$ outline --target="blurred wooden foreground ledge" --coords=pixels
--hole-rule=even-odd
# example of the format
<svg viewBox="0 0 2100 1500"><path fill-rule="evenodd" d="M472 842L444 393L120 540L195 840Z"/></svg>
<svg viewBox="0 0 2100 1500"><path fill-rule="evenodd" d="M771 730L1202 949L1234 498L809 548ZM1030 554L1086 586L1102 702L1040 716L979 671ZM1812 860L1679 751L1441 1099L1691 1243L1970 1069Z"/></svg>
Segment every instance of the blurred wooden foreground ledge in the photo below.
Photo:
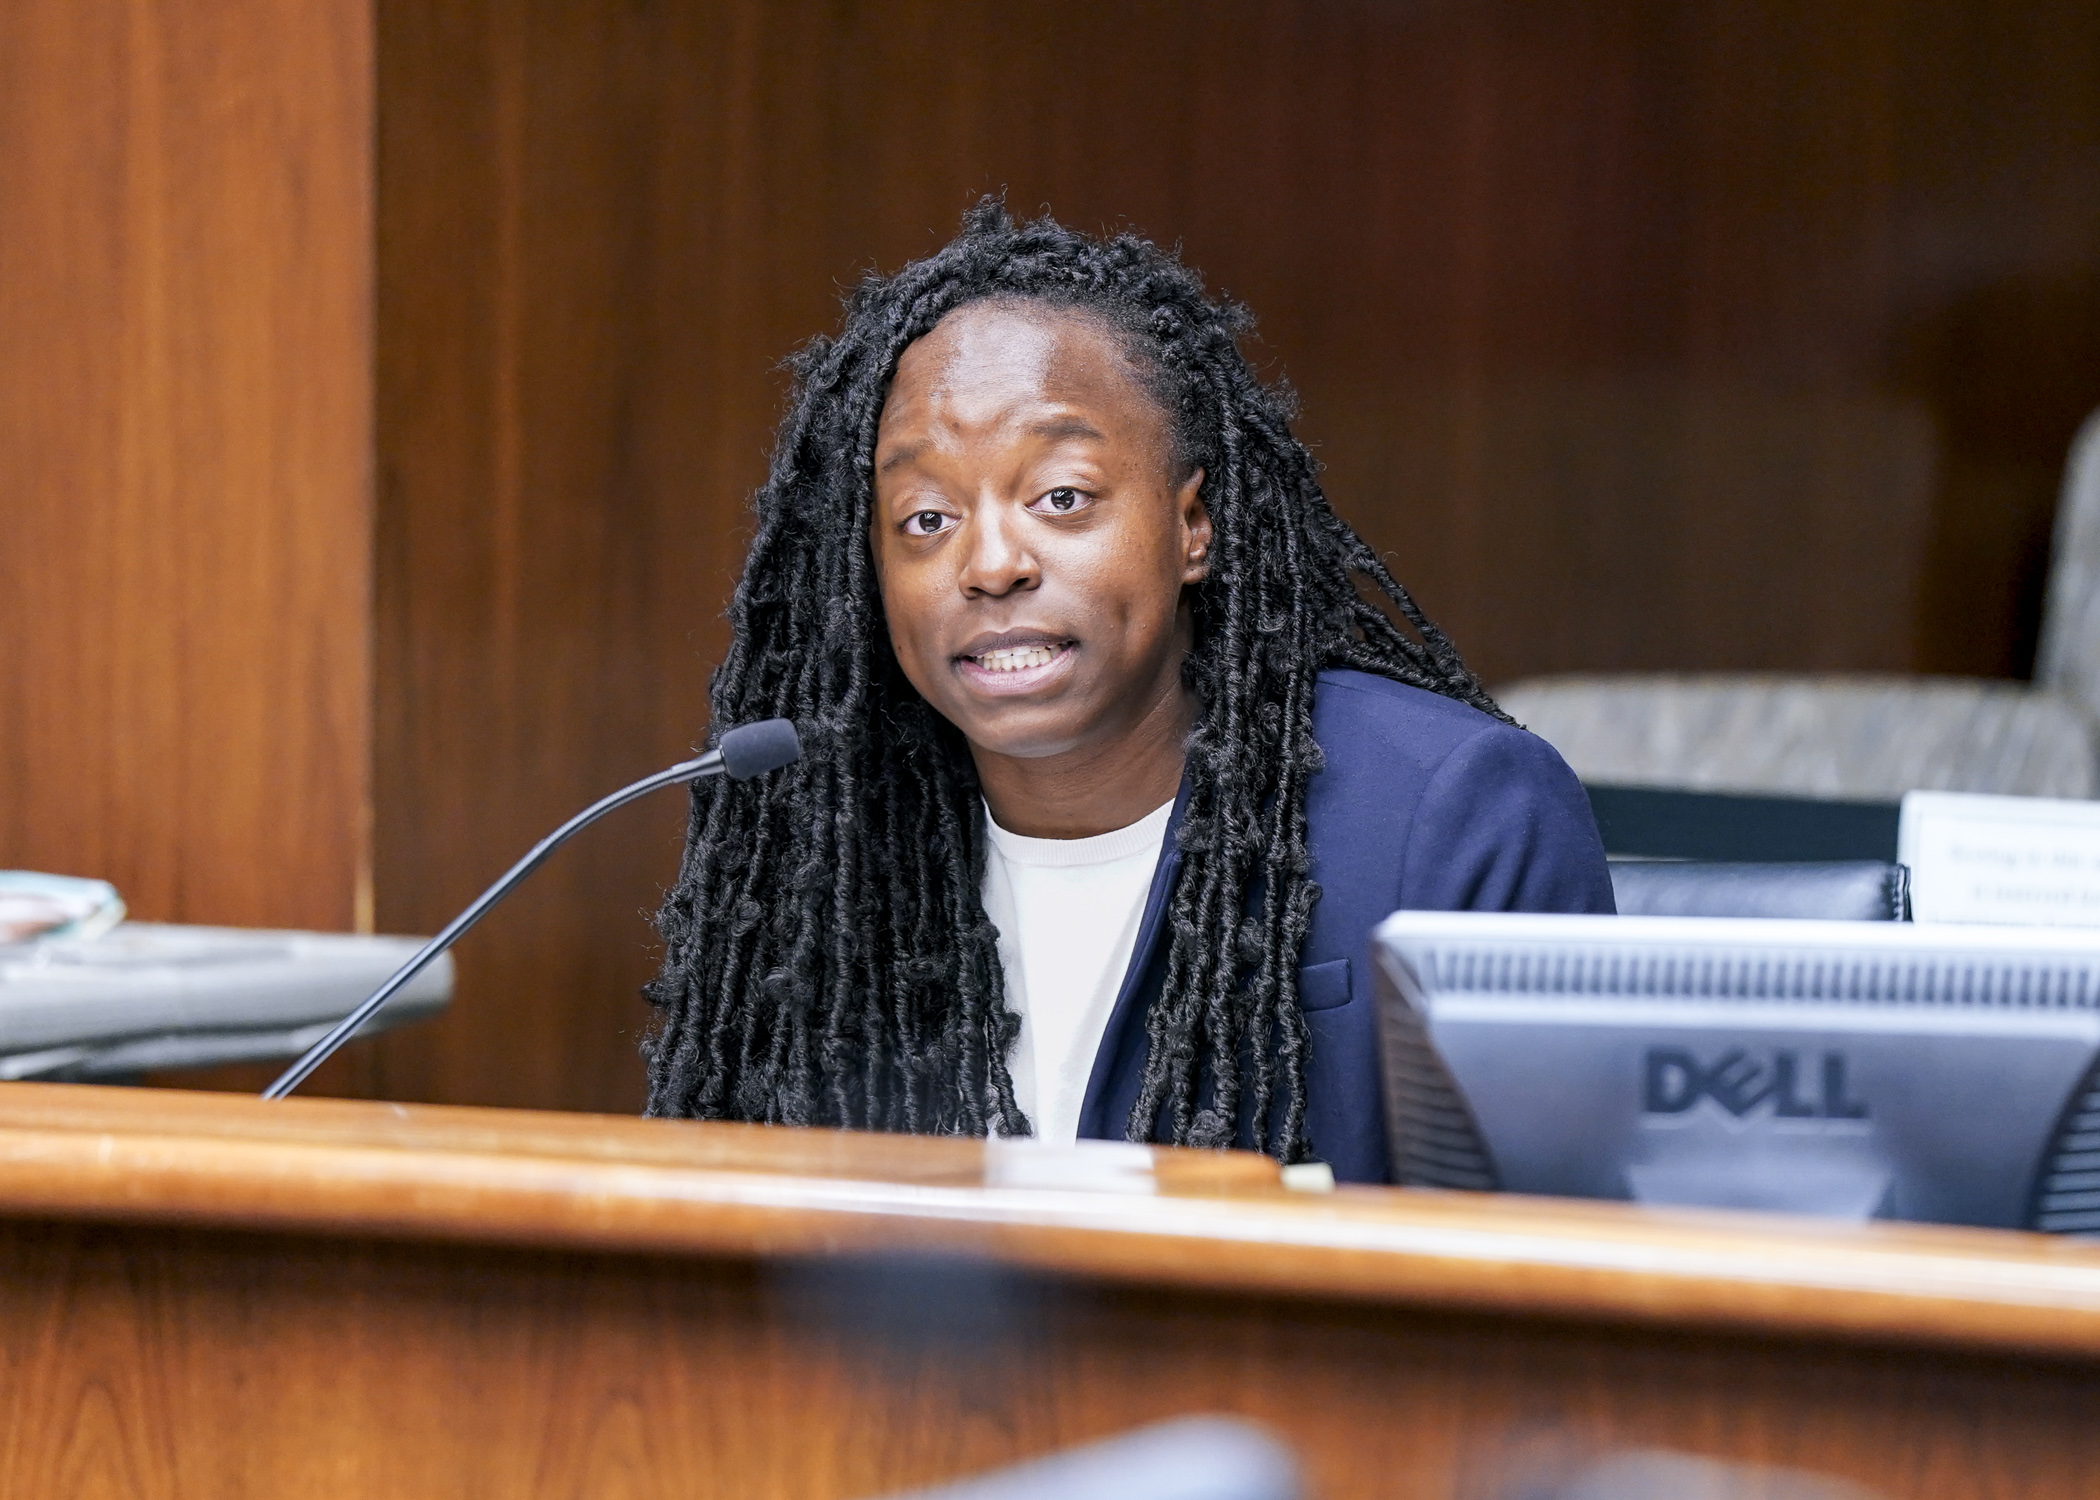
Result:
<svg viewBox="0 0 2100 1500"><path fill-rule="evenodd" d="M565 1493L613 1463L635 1492L854 1495L947 1476L1187 1410L1246 1411L1297 1442L1324 1494L1500 1494L1571 1450L1644 1443L1817 1468L1897 1494L2091 1493L2080 1451L2100 1389L2100 1249L2037 1236L1642 1210L1619 1205L1385 1190L1288 1192L1266 1158L1101 1144L1070 1148L519 1112L9 1083L0 1099L0 1493L59 1493L83 1463L134 1474L121 1493ZM1948 1403L1964 1411L1960 1440L1945 1448Z"/></svg>

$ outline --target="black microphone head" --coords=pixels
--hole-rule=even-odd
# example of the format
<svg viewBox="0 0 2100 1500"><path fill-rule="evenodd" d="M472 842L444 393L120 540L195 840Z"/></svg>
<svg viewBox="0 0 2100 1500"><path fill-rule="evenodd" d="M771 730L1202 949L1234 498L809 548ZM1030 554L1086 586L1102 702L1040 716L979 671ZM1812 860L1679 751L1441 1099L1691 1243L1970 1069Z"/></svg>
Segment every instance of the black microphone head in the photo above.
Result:
<svg viewBox="0 0 2100 1500"><path fill-rule="evenodd" d="M724 734L718 746L724 768L731 779L748 779L791 764L800 757L801 749L794 724L786 718L774 718L737 727Z"/></svg>

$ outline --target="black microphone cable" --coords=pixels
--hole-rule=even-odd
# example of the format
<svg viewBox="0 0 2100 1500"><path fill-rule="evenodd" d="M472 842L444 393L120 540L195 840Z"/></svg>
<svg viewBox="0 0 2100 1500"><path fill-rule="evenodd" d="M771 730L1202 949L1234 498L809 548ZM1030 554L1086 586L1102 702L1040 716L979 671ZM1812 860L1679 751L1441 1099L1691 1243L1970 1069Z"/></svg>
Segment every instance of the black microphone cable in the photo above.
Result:
<svg viewBox="0 0 2100 1500"><path fill-rule="evenodd" d="M680 763L616 791L577 814L546 837L277 1078L260 1094L263 1099L284 1098L364 1025L397 992L449 947L572 835L609 812L658 789L724 773L740 781L792 764L802 753L793 722L777 718L741 726L724 734L718 748L690 761Z"/></svg>

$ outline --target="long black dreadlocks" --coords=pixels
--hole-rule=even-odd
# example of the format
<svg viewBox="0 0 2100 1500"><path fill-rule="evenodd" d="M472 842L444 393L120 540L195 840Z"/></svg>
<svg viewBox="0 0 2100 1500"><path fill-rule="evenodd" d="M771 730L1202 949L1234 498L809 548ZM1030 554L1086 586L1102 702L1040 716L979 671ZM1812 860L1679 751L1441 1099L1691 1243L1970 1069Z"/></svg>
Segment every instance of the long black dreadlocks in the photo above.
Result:
<svg viewBox="0 0 2100 1500"><path fill-rule="evenodd" d="M1322 758L1311 731L1315 674L1329 665L1360 668L1498 712L1447 640L1322 495L1311 455L1290 433L1291 398L1260 383L1237 347L1252 321L1238 305L1213 300L1174 255L1131 233L1098 242L1044 218L1018 226L988 198L940 253L856 287L838 337L814 339L790 364L797 384L756 508L758 528L731 609L732 645L710 686L716 726L786 715L801 727L807 754L788 772L747 784L697 783L682 871L659 916L666 959L646 993L660 1014L648 1044L651 1114L952 1134L1028 1133L1006 1065L1021 1022L1005 1005L996 934L979 901L985 854L980 794L965 743L908 684L888 644L869 541L877 421L902 351L956 307L986 299L1028 299L1086 311L1118 329L1169 415L1180 461L1206 469L1201 492L1214 526L1208 578L1193 591L1197 641L1184 672L1201 705L1186 753L1187 795L1164 990L1146 1021L1149 1052L1129 1138L1221 1147L1251 1118L1257 1143L1288 1162L1305 1156L1305 1026L1296 997L1297 959L1319 891L1309 878L1304 793ZM1357 589L1358 577L1376 588L1420 638L1411 638Z"/></svg>

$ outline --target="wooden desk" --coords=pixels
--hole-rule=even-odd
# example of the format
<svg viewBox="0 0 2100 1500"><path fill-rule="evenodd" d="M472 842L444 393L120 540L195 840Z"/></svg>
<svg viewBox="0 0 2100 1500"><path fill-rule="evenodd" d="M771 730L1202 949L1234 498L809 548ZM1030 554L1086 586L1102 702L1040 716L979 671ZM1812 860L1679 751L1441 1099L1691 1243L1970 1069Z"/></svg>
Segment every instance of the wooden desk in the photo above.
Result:
<svg viewBox="0 0 2100 1500"><path fill-rule="evenodd" d="M1845 1476L1894 1497L2046 1497L2100 1494L2100 1251L2040 1237L1637 1210L1614 1205L1389 1191L1287 1194L1263 1158L1112 1147L1055 1153L971 1143L539 1114L18 1084L0 1086L0 1495L855 1497L975 1470L1182 1412L1234 1411L1266 1422L1301 1451L1321 1496L1500 1497L1610 1446L1658 1445Z"/></svg>

